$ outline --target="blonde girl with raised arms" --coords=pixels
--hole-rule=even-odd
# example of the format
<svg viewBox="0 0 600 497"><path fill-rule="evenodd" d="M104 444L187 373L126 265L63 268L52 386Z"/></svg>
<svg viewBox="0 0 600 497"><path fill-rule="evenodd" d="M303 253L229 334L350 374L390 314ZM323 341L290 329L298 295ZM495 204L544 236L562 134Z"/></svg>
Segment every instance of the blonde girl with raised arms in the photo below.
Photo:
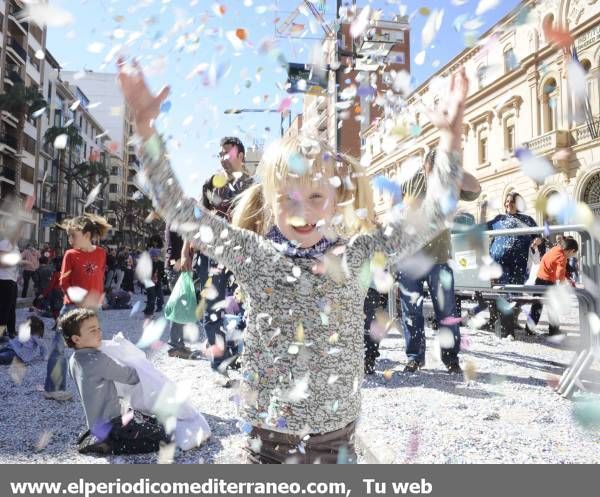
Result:
<svg viewBox="0 0 600 497"><path fill-rule="evenodd" d="M266 150L257 171L259 183L245 191L234 212L233 225L204 210L195 200L185 197L170 165L165 146L152 124L169 90L166 86L156 96L151 93L137 64L128 67L120 60L119 83L135 118L138 134L143 142L141 151L149 192L159 213L207 255L232 270L246 297L247 327L245 331L240 402L242 430L249 435L245 449L248 461L255 463L342 463L355 462L354 431L360 412L360 389L363 378L363 305L367 290L359 278L374 256L395 260L414 253L444 227L446 219L452 216L462 177L460 153L462 119L467 88L464 70L452 76L448 111L431 117L442 136L425 201L410 219L379 228L373 227L371 189L365 173L354 161L331 150L327 144L306 137L283 138Z"/></svg>

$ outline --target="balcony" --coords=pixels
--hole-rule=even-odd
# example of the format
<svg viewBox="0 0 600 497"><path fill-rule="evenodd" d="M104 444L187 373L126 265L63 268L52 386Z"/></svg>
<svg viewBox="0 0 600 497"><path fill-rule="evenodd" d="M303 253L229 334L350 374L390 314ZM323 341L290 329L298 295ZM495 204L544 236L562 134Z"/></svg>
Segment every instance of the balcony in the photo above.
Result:
<svg viewBox="0 0 600 497"><path fill-rule="evenodd" d="M22 61L24 63L26 62L27 58L27 53L23 46L12 37L9 37L8 40L7 47L13 51Z"/></svg>
<svg viewBox="0 0 600 497"><path fill-rule="evenodd" d="M553 153L559 148L564 148L570 146L569 132L565 130L555 130L544 134L534 139L524 143L523 145L536 155L545 155Z"/></svg>
<svg viewBox="0 0 600 497"><path fill-rule="evenodd" d="M574 141L577 146L586 144L593 141L592 132L598 134L600 131L600 116L597 116L590 122L579 126L573 130L573 137Z"/></svg>
<svg viewBox="0 0 600 497"><path fill-rule="evenodd" d="M20 75L15 71L13 70L6 73L5 80L8 79L11 83L9 84L23 84L24 82Z"/></svg>
<svg viewBox="0 0 600 497"><path fill-rule="evenodd" d="M28 35L28 23L22 22L19 18L24 9L19 8L13 5L9 5L9 13L8 17L17 27L24 35Z"/></svg>
<svg viewBox="0 0 600 497"><path fill-rule="evenodd" d="M7 166L0 166L0 181L5 180L7 180L13 184L15 184L16 178L16 171L13 169Z"/></svg>
<svg viewBox="0 0 600 497"><path fill-rule="evenodd" d="M0 135L0 145L4 145L11 148L16 154L17 150L17 138L10 135L3 134L5 135Z"/></svg>

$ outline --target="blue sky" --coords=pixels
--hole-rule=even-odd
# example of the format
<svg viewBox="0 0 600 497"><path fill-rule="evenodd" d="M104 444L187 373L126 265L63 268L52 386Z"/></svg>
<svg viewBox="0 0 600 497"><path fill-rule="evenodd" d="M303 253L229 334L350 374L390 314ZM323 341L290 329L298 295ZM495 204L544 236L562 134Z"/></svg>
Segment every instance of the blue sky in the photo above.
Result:
<svg viewBox="0 0 600 497"><path fill-rule="evenodd" d="M276 113L225 115L223 111L229 108L278 108L289 95L282 89L286 76L281 67L281 62L308 62L316 40L275 38L275 23L286 18L299 2L294 0L101 0L51 0L52 4L70 12L75 21L66 27L48 27L48 48L66 70L90 69L105 72L113 71L115 53L139 57L144 67L149 68L149 83L155 91L167 82L172 88L168 109L161 117L157 127L171 139L170 148L174 166L188 194L196 195L200 189L201 181L217 169L218 140L224 135L239 135L248 146L254 141L267 142L279 136L280 118ZM430 1L358 0L359 8L368 4L374 9L382 9L386 19L405 11L411 19L411 73L415 84L419 84L465 47L464 29L456 32L457 21L473 20L480 1L492 6L480 17L482 24L477 32L482 33L517 5L519 1L472 0ZM427 10L444 9L442 25L426 54L423 65L415 65L414 57L422 48L421 36L428 14ZM301 14L296 21L306 26L306 37L320 37L323 31ZM245 30L246 39L236 48L227 38L240 29ZM335 8L335 0L326 0L326 18L332 20ZM296 96L292 104L293 114L301 110L301 96Z"/></svg>

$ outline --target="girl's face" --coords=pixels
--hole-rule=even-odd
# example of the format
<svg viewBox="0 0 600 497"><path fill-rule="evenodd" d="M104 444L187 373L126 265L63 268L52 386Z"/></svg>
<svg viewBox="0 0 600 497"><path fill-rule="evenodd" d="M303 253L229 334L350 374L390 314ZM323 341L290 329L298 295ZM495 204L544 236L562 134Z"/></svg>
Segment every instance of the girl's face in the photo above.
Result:
<svg viewBox="0 0 600 497"><path fill-rule="evenodd" d="M292 182L281 186L278 190L274 208L275 221L279 229L288 240L296 242L299 247L306 248L313 246L324 237L317 225L328 225L336 212L336 189L326 181L315 181L310 186Z"/></svg>
<svg viewBox="0 0 600 497"><path fill-rule="evenodd" d="M84 233L79 230L68 230L68 241L71 246L75 249L81 249L86 247L91 244L91 233Z"/></svg>

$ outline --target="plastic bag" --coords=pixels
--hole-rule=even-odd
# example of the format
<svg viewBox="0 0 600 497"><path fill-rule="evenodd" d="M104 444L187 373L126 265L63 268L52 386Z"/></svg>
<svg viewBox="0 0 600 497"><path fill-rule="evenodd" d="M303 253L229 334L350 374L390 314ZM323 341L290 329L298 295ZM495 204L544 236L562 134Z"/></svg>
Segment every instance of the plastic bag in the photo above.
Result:
<svg viewBox="0 0 600 497"><path fill-rule="evenodd" d="M196 293L193 280L190 272L182 272L178 278L166 304L164 314L167 320L180 324L195 323L197 319L196 316L196 308L197 306Z"/></svg>

